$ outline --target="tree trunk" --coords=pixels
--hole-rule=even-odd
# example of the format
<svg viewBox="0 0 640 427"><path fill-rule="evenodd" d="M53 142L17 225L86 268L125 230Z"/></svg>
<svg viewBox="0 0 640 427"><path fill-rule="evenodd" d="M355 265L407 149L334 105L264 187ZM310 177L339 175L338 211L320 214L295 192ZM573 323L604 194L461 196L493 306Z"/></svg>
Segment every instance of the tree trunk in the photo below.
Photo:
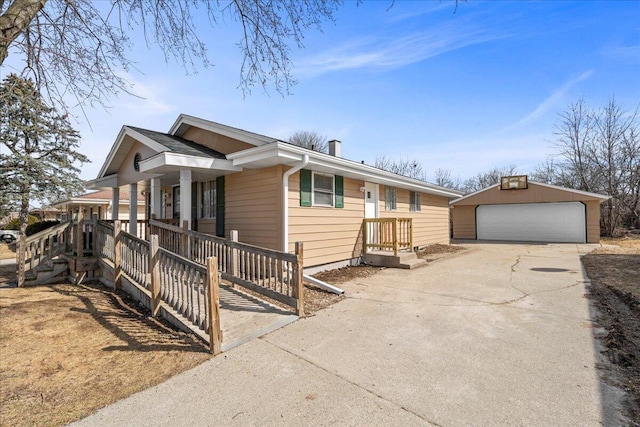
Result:
<svg viewBox="0 0 640 427"><path fill-rule="evenodd" d="M25 254L26 248L25 244L26 234L26 229L28 220L29 202L29 193L28 188L22 191L22 197L19 215L19 222L20 226L17 247L17 271L16 273L18 281L18 287L23 287L25 280Z"/></svg>
<svg viewBox="0 0 640 427"><path fill-rule="evenodd" d="M36 15L44 6L47 0L14 0L7 9L4 14L0 15L0 64L1 66L8 55L9 45L25 30Z"/></svg>

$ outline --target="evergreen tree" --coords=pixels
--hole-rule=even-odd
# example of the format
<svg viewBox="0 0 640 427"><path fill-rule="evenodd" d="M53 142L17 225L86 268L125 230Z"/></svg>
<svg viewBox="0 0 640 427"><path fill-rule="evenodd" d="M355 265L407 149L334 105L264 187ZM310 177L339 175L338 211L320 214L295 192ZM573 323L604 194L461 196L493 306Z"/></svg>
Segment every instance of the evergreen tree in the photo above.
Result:
<svg viewBox="0 0 640 427"><path fill-rule="evenodd" d="M3 196L13 210L19 211L20 225L18 251L18 286L22 286L24 282L25 251L24 242L30 202L58 200L72 196L83 188L83 183L79 177L80 168L76 164L89 161L87 157L77 151L80 136L71 126L66 116L58 114L56 110L46 105L33 82L11 74L4 79L0 85L0 165L0 173Z"/></svg>

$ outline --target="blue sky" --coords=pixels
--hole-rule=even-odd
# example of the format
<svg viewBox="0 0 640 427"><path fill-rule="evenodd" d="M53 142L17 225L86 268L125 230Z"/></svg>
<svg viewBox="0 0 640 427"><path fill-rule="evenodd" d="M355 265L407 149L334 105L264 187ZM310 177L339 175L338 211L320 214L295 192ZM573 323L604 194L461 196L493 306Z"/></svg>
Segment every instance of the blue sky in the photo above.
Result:
<svg viewBox="0 0 640 427"><path fill-rule="evenodd" d="M630 110L640 104L640 1L472 1L460 3L455 14L453 2L417 1L383 1L347 2L337 15L335 23L325 23L323 33L307 32L304 50L293 50L294 77L300 82L284 98L268 87L269 94L256 87L248 97L238 87L241 56L236 46L240 32L233 22L212 31L203 22L200 28L207 31L212 67L199 69L196 75L188 75L173 62L165 63L160 51L141 42L132 49L140 70L127 74L141 100L124 94L111 100L112 109L86 109L91 128L83 119L75 126L83 135L82 149L93 161L83 167L82 178L95 178L122 125L127 124L166 132L181 112L286 140L295 130L309 130L343 141L343 157L372 164L377 156L419 160L430 179L437 168L445 168L462 179L492 168L515 164L521 173L528 173L552 153L553 127L559 112L582 96L591 107L602 107L612 95Z"/></svg>

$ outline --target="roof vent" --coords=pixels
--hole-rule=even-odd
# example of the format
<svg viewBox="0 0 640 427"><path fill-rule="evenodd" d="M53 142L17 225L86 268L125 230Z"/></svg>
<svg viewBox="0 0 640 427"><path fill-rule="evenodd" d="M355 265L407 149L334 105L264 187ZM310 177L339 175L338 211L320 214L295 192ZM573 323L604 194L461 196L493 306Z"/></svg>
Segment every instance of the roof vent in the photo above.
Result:
<svg viewBox="0 0 640 427"><path fill-rule="evenodd" d="M329 154L336 157L341 157L341 141L337 140L332 140L328 142L329 148Z"/></svg>

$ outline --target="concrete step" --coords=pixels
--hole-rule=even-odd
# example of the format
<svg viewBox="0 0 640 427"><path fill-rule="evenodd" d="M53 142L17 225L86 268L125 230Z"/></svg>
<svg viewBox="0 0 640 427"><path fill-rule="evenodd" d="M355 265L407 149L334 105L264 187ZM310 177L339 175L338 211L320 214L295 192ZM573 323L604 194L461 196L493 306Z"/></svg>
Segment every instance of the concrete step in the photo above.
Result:
<svg viewBox="0 0 640 427"><path fill-rule="evenodd" d="M400 252L395 256L392 252L375 251L366 253L363 257L364 264L394 268L413 269L426 264L426 261L419 259L415 253L411 252Z"/></svg>
<svg viewBox="0 0 640 427"><path fill-rule="evenodd" d="M427 264L427 261L423 259L416 258L400 262L399 267L399 268L406 269L414 269L423 266Z"/></svg>

